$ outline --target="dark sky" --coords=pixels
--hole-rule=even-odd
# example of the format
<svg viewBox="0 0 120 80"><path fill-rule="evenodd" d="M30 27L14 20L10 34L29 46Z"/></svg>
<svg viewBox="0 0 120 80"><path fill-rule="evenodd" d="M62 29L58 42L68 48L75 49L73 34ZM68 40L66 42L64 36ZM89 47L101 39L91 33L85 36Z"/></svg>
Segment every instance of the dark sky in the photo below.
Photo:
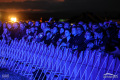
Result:
<svg viewBox="0 0 120 80"><path fill-rule="evenodd" d="M27 11L26 12L30 11L37 12L87 12L85 11L94 12L107 12L111 11L110 12L114 11L116 12L120 12L120 0L0 0L0 13L1 11L4 12L23 12Z"/></svg>

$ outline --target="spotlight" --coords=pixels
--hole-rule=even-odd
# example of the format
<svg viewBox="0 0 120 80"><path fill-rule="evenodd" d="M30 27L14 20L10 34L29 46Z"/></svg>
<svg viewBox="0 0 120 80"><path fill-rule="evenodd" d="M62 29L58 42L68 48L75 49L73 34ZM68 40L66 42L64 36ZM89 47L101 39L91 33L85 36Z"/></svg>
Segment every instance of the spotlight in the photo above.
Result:
<svg viewBox="0 0 120 80"><path fill-rule="evenodd" d="M11 20L12 22L16 22L18 20L14 17L12 17Z"/></svg>

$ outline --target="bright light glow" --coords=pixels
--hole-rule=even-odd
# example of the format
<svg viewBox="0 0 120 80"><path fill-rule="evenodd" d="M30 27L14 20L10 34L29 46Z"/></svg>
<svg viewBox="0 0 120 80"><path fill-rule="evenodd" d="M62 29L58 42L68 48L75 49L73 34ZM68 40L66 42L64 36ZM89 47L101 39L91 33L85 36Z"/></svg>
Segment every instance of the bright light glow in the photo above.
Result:
<svg viewBox="0 0 120 80"><path fill-rule="evenodd" d="M12 22L16 22L18 20L14 17L12 17L11 20Z"/></svg>

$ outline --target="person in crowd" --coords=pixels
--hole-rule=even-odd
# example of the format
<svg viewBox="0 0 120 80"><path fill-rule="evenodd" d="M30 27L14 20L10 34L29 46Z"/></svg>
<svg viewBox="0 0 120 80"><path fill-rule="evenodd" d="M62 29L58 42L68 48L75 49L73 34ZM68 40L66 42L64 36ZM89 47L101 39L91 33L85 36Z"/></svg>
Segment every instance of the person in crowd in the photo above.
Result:
<svg viewBox="0 0 120 80"><path fill-rule="evenodd" d="M37 43L42 42L44 39L44 33L42 32L43 33L38 33L40 34L36 35L35 40Z"/></svg>
<svg viewBox="0 0 120 80"><path fill-rule="evenodd" d="M64 31L66 30L62 27L61 26L59 33L60 34L59 38L57 42L57 46L61 45L60 44L60 43L65 36L64 34L66 33Z"/></svg>
<svg viewBox="0 0 120 80"><path fill-rule="evenodd" d="M7 27L10 32L12 31L12 23L10 21L8 24L7 22Z"/></svg>
<svg viewBox="0 0 120 80"><path fill-rule="evenodd" d="M76 43L78 46L78 50L81 51L83 49L81 48L84 43L85 40L84 35L85 35L83 26L79 25L77 28L77 37L76 41L77 39Z"/></svg>
<svg viewBox="0 0 120 80"><path fill-rule="evenodd" d="M26 29L26 33L24 37L23 37L26 41L30 41L29 40L28 38L30 33L29 34L29 29Z"/></svg>
<svg viewBox="0 0 120 80"><path fill-rule="evenodd" d="M60 28L64 27L64 24L60 22L58 24L58 28Z"/></svg>
<svg viewBox="0 0 120 80"><path fill-rule="evenodd" d="M88 29L87 24L83 24L84 31L87 31Z"/></svg>
<svg viewBox="0 0 120 80"><path fill-rule="evenodd" d="M84 44L83 47L85 50L87 48L92 49L94 46L94 40L93 35L94 37L93 33L88 30L89 31L86 31L84 36L85 38Z"/></svg>
<svg viewBox="0 0 120 80"><path fill-rule="evenodd" d="M60 30L59 35L60 33L60 38L64 37L64 31L65 31L63 27L61 27Z"/></svg>
<svg viewBox="0 0 120 80"><path fill-rule="evenodd" d="M7 28L7 23L5 21L3 24L3 28Z"/></svg>
<svg viewBox="0 0 120 80"><path fill-rule="evenodd" d="M28 21L28 25L26 25L26 27L27 29L31 28L32 21Z"/></svg>
<svg viewBox="0 0 120 80"><path fill-rule="evenodd" d="M71 38L72 40L72 44L71 42L72 46L72 49L74 49L78 48L77 40L78 42L77 37L77 31L76 27L72 27L71 31L72 33Z"/></svg>
<svg viewBox="0 0 120 80"><path fill-rule="evenodd" d="M48 45L53 44L56 48L56 46L60 46L62 48L66 47L68 48L72 48L73 52L75 50L83 51L87 49L91 50L96 49L96 50L99 49L102 51L112 54L117 54L119 53L120 45L120 26L118 23L111 21L107 22L106 20L104 23L94 23L90 22L87 24L81 21L78 24L76 23L72 25L71 26L69 22L51 22L52 18L51 17L50 22L44 22L40 23L39 21L34 22L30 21L28 23L26 22L22 22L22 21L18 23L16 22L12 23L8 22L4 22L2 26L2 22L0 22L0 40L5 40L6 42L10 42L11 38L12 40L16 39L19 40L24 39L29 42L36 41L34 42L40 43L38 42L43 42Z"/></svg>
<svg viewBox="0 0 120 80"><path fill-rule="evenodd" d="M67 21L65 24L64 22L64 29L70 29L70 25Z"/></svg>
<svg viewBox="0 0 120 80"><path fill-rule="evenodd" d="M51 43L52 41L51 37L52 39L52 33L49 31L47 31L45 36L44 39L44 43L48 45L48 47Z"/></svg>
<svg viewBox="0 0 120 80"><path fill-rule="evenodd" d="M59 31L57 27L55 27L50 31L52 32L52 36L51 41L52 39L52 44L55 46L57 46L57 41L58 41L60 36Z"/></svg>
<svg viewBox="0 0 120 80"><path fill-rule="evenodd" d="M53 24L48 22L45 23L45 24L47 28L53 29L51 28L53 28Z"/></svg>
<svg viewBox="0 0 120 80"><path fill-rule="evenodd" d="M19 37L19 32L20 30L19 25L16 21L14 24L13 22L13 27L11 33L11 37L14 41L14 39L18 39Z"/></svg>
<svg viewBox="0 0 120 80"><path fill-rule="evenodd" d="M13 23L9 22L7 24L8 34L9 32L10 36L13 36L11 35L12 31L13 27L12 28L12 24Z"/></svg>
<svg viewBox="0 0 120 80"><path fill-rule="evenodd" d="M65 38L63 38L60 44L60 47L63 47L72 48L72 44L70 43L72 43L71 34L69 29L65 29Z"/></svg>
<svg viewBox="0 0 120 80"><path fill-rule="evenodd" d="M7 41L5 42L8 43L11 41L10 33L9 33L7 28L4 28L4 30L2 36L3 40Z"/></svg>
<svg viewBox="0 0 120 80"><path fill-rule="evenodd" d="M23 38L25 35L26 31L24 23L20 23L20 27L19 36L19 40Z"/></svg>
<svg viewBox="0 0 120 80"><path fill-rule="evenodd" d="M44 37L46 34L46 29L47 27L44 21L42 24L41 22L41 28L44 33Z"/></svg>
<svg viewBox="0 0 120 80"><path fill-rule="evenodd" d="M35 23L35 29L37 32L38 35L40 33L44 31L41 29L41 27L40 23L41 22L37 21Z"/></svg>
<svg viewBox="0 0 120 80"><path fill-rule="evenodd" d="M95 23L92 25L92 32L94 32L99 26Z"/></svg>
<svg viewBox="0 0 120 80"><path fill-rule="evenodd" d="M83 25L84 23L85 22L81 21L77 23L80 25Z"/></svg>
<svg viewBox="0 0 120 80"><path fill-rule="evenodd" d="M33 41L36 35L35 30L35 28L33 27L28 30L30 31L29 34L28 39L31 43L32 41L32 39Z"/></svg>
<svg viewBox="0 0 120 80"><path fill-rule="evenodd" d="M118 39L116 39L115 43L116 43L114 47L115 49L109 53L115 56L112 57L118 57L120 61L120 28L118 31Z"/></svg>

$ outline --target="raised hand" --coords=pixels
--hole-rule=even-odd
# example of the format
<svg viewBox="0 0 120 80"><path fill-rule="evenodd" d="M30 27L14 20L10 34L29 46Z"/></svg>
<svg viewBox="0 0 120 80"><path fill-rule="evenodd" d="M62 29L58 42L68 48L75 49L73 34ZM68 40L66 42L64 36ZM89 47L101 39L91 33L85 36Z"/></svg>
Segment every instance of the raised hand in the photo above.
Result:
<svg viewBox="0 0 120 80"><path fill-rule="evenodd" d="M51 16L48 22L52 22L50 21L54 18L52 17Z"/></svg>

